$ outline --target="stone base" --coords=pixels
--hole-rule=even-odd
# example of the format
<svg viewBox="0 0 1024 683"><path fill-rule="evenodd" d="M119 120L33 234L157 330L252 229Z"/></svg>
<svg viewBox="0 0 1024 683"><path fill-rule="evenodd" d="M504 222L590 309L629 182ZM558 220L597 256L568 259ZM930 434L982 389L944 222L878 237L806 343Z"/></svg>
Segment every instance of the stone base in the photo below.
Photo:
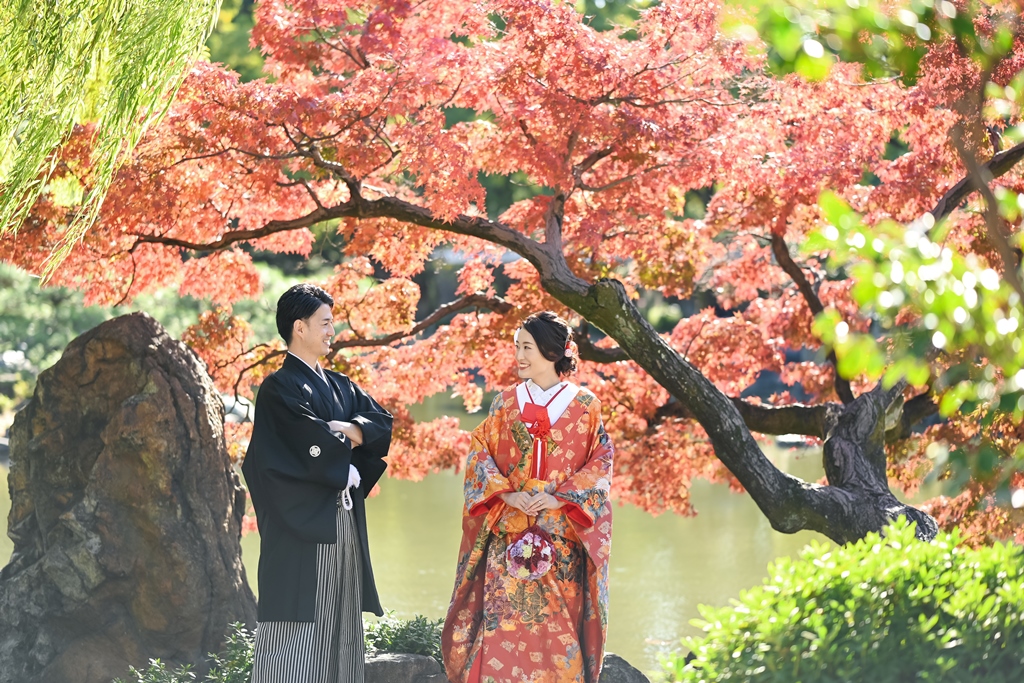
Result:
<svg viewBox="0 0 1024 683"><path fill-rule="evenodd" d="M433 658L421 655L390 653L384 653L366 658L366 668L365 683L449 683L440 664Z"/></svg>
<svg viewBox="0 0 1024 683"><path fill-rule="evenodd" d="M441 666L432 658L420 655L385 653L367 658L365 683L449 683ZM599 683L651 683L647 677L621 657L609 652L605 657L602 672Z"/></svg>

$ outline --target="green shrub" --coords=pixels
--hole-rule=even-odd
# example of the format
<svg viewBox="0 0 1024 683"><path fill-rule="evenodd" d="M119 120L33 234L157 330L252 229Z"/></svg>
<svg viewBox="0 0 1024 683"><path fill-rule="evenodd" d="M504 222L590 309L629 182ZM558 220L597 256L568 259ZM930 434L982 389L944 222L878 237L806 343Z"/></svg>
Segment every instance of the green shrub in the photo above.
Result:
<svg viewBox="0 0 1024 683"><path fill-rule="evenodd" d="M432 657L442 664L440 635L444 619L433 621L419 615L411 620L404 621L395 617L390 611L380 622L367 624L365 630L365 643L367 655L386 652L418 654ZM253 655L253 633L244 628L243 624L232 624L231 631L226 640L224 653L210 656L210 671L203 680L207 683L248 683L251 674ZM131 677L126 681L117 678L113 683L186 683L199 681L191 666L186 665L170 670L160 659L153 659L145 670L130 667Z"/></svg>
<svg viewBox="0 0 1024 683"><path fill-rule="evenodd" d="M122 679L115 679L113 683L184 683L197 680L194 672L190 671L192 666L186 665L174 670L167 669L165 664L159 659L150 659L148 668L141 670L137 669L133 666L129 666L132 677L127 682Z"/></svg>
<svg viewBox="0 0 1024 683"><path fill-rule="evenodd" d="M389 611L386 616L378 622L367 625L365 636L367 654L382 653L404 653L430 656L443 665L441 653L441 635L444 619L430 620L420 614L407 622L397 618Z"/></svg>
<svg viewBox="0 0 1024 683"><path fill-rule="evenodd" d="M245 628L242 623L233 623L225 644L225 650L220 654L210 654L210 670L203 680L207 683L248 683L251 674L253 650L253 633ZM176 669L168 669L164 663L158 659L153 659L145 670L139 670L130 666L131 677L127 682L117 678L113 683L185 683L198 680L190 665L184 665Z"/></svg>
<svg viewBox="0 0 1024 683"><path fill-rule="evenodd" d="M687 682L748 681L752 683L806 683L850 681L873 683L904 683L909 681L1017 683L1024 668L1024 551L1011 544L972 549L959 546L959 534L942 534L931 543L916 541L912 527L903 520L886 529L883 537L874 533L857 543L837 548L814 543L795 561L784 557L773 564L763 585L744 591L731 607L700 607L705 636L683 641L696 657L687 665L680 654L664 658L661 665L667 680Z"/></svg>

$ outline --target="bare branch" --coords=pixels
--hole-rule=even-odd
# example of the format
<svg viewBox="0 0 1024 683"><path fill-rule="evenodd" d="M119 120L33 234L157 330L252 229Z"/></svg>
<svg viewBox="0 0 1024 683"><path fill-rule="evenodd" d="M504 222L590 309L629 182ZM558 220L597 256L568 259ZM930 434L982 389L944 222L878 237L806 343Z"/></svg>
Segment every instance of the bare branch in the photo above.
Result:
<svg viewBox="0 0 1024 683"><path fill-rule="evenodd" d="M271 350L271 351L254 362L240 370L233 387L233 396L235 401L238 402L240 397L240 387L245 375L256 368L266 364L273 359L286 353L288 349L278 349ZM250 353L262 347L269 348L269 345L264 343L250 349L245 353ZM247 414L249 409L247 406L247 413L246 417L251 419L251 416ZM245 354L239 354L236 359Z"/></svg>
<svg viewBox="0 0 1024 683"><path fill-rule="evenodd" d="M331 350L327 357L332 359L340 349L387 346L397 341L415 336L427 328L455 312L468 308L486 308L498 313L506 314L513 310L513 306L501 297L489 297L482 293L477 292L441 306L407 331L394 333L379 338L357 338L335 341L331 346Z"/></svg>
<svg viewBox="0 0 1024 683"><path fill-rule="evenodd" d="M338 212L336 207L328 209L318 207L314 211L294 219L284 221L274 220L259 228L246 230L235 230L224 233L220 239L207 243L198 243L162 235L136 234L136 245L142 243L152 243L196 251L219 251L230 247L238 243L256 239L280 232L284 232L303 228L307 228L325 220L346 215L346 212Z"/></svg>
<svg viewBox="0 0 1024 683"><path fill-rule="evenodd" d="M649 167L637 172L628 175L600 186L592 186L580 180L577 182L577 186L584 190L592 192L599 192L607 190L628 182L639 176L656 171L669 166L669 164L663 163Z"/></svg>
<svg viewBox="0 0 1024 683"><path fill-rule="evenodd" d="M527 125L524 119L519 119L518 123L522 131L527 139L534 145L539 144L535 136L529 132Z"/></svg>
<svg viewBox="0 0 1024 683"><path fill-rule="evenodd" d="M619 347L605 348L594 345L589 336L589 325L584 321L579 327L575 329L573 337L577 344L580 359L586 361L607 364L628 360L629 358L625 351Z"/></svg>
<svg viewBox="0 0 1024 683"><path fill-rule="evenodd" d="M744 422L751 431L769 435L780 435L795 434L824 439L829 429L835 422L843 409L842 405L832 402L816 405L808 405L797 403L780 406L754 403L742 398L729 398L738 410ZM694 419L694 415L679 402L673 399L658 408L650 423L652 427L667 419Z"/></svg>
<svg viewBox="0 0 1024 683"><path fill-rule="evenodd" d="M319 149L315 144L310 144L307 149L309 156L317 167L327 170L339 177L345 183L349 190L351 203L358 203L361 199L361 182L351 175L341 164L324 159Z"/></svg>
<svg viewBox="0 0 1024 683"><path fill-rule="evenodd" d="M997 200L989 184L993 179L983 166L979 166L973 152L963 143L961 130L958 128L953 131L952 139L961 159L984 199L985 208L983 213L987 229L988 239L995 247L1003 262L1004 277L1019 296L1022 304L1024 304L1024 283L1021 279L1020 270L1020 258L1009 242L1003 228L1003 220L999 213Z"/></svg>
<svg viewBox="0 0 1024 683"><path fill-rule="evenodd" d="M545 215L545 243L550 250L554 252L561 253L562 247L562 224L564 219L565 197L564 193L558 193L551 201Z"/></svg>
<svg viewBox="0 0 1024 683"><path fill-rule="evenodd" d="M824 311L824 307L811 284L807 279L803 271L795 262L790 255L788 246L780 234L772 234L772 250L777 262L796 284L807 304L813 316L817 316ZM833 350L829 354L829 359L835 370L835 390L844 404L849 404L855 399L849 381L839 376L838 369L838 362Z"/></svg>
<svg viewBox="0 0 1024 683"><path fill-rule="evenodd" d="M779 406L751 402L747 399L732 397L731 401L735 405L748 428L757 433L776 436L793 434L822 439L826 437L844 409L842 404L831 402L814 405L796 403ZM915 426L923 420L937 413L939 407L928 392L913 397L904 404L899 421L885 433L885 442L889 444L896 443L910 437ZM693 415L674 399L670 399L667 403L658 408L650 422L652 427L667 419L693 419Z"/></svg>
<svg viewBox="0 0 1024 683"><path fill-rule="evenodd" d="M975 174L969 173L945 193L930 212L934 218L936 223L950 214L971 194L979 189ZM998 153L978 168L978 172L991 180L1000 177L1008 172L1024 158L1024 142Z"/></svg>
<svg viewBox="0 0 1024 683"><path fill-rule="evenodd" d="M593 152L586 157L578 164L573 167L573 175L577 182L582 182L580 176L591 169L596 163L612 154L614 150L610 146Z"/></svg>

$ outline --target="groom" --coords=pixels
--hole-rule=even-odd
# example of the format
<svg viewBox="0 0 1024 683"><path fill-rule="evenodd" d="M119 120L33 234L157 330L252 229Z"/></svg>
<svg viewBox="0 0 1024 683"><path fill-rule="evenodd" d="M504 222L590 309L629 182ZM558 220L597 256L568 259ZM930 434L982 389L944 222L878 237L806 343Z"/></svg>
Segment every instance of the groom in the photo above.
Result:
<svg viewBox="0 0 1024 683"><path fill-rule="evenodd" d="M287 290L277 303L277 328L289 349L282 368L265 379L256 398L253 432L242 468L256 514L261 541L258 575L259 600L252 683L290 683L316 681L335 683L364 683L362 611L383 615L375 587L368 550L364 498L385 471L393 417L344 374L322 369L319 359L329 352L334 333L331 296L319 287L301 283Z"/></svg>

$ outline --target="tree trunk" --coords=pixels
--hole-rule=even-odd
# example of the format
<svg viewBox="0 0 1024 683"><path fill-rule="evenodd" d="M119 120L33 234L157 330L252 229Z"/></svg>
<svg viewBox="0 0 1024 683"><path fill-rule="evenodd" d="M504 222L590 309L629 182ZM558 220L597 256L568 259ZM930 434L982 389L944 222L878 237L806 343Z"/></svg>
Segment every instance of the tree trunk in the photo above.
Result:
<svg viewBox="0 0 1024 683"><path fill-rule="evenodd" d="M789 534L804 529L818 531L839 544L856 540L904 514L917 523L917 537L930 540L937 532L937 525L928 514L899 502L888 489L884 445L886 426L900 422L903 384L886 391L880 386L849 404L826 412L824 459L829 486L805 482L778 469L764 456L733 400L728 397L666 343L631 302L621 282L604 279L588 287L581 279L563 276L544 280L546 290L615 340L623 350L684 406L706 431L718 457L740 481L776 530Z"/></svg>

